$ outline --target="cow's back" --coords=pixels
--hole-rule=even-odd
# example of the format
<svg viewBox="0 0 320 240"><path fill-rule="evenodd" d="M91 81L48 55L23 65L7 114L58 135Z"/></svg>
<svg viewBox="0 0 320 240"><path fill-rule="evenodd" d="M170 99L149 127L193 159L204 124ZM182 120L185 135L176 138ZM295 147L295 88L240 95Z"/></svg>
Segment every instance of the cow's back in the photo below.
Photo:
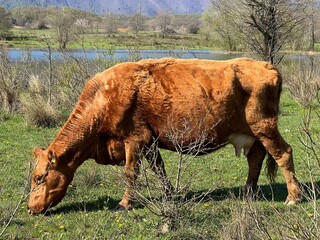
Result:
<svg viewBox="0 0 320 240"><path fill-rule="evenodd" d="M263 117L264 113L277 114L279 80L278 73L270 64L247 59L238 59L226 61L194 60L180 60L166 59L164 60L150 60L139 62L143 67L143 80L139 86L138 103L141 119L145 119L155 135L165 144L169 144L179 131L182 134L186 145L202 137L210 139L217 146L226 142L229 136L235 132L250 135L251 131L248 121L252 122Z"/></svg>

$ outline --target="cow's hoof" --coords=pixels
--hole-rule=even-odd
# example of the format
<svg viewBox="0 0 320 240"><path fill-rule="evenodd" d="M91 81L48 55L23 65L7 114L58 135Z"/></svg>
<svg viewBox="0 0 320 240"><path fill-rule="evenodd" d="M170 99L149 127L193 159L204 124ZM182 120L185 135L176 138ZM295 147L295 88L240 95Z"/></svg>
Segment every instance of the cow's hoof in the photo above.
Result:
<svg viewBox="0 0 320 240"><path fill-rule="evenodd" d="M296 204L300 203L301 200L299 199L293 199L289 197L288 196L285 202L285 204L289 206L290 205L298 205Z"/></svg>
<svg viewBox="0 0 320 240"><path fill-rule="evenodd" d="M133 209L132 205L126 206L125 206L118 204L117 208L116 209L116 210L125 211L129 211Z"/></svg>
<svg viewBox="0 0 320 240"><path fill-rule="evenodd" d="M128 211L133 209L133 206L131 202L125 201L123 200L118 204L117 209L118 210L123 210Z"/></svg>

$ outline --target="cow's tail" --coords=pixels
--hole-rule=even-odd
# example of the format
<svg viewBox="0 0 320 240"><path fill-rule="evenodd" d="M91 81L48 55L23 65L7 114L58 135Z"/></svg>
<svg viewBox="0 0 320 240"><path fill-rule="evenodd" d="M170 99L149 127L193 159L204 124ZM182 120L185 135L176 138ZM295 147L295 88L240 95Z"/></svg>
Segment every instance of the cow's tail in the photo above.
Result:
<svg viewBox="0 0 320 240"><path fill-rule="evenodd" d="M268 157L266 163L266 169L267 175L271 183L273 183L275 180L278 168L278 166L274 158L268 153L267 156Z"/></svg>
<svg viewBox="0 0 320 240"><path fill-rule="evenodd" d="M277 81L272 82L275 84L275 89L271 89L273 90L271 91L275 93L275 98L273 99L277 100L271 104L274 108L275 107L274 112L272 107L271 110L272 116L278 116L280 111L279 109L280 101L280 97L282 90L282 77L279 71L274 66L270 65L269 64L269 69L272 69L276 71L277 72L276 77L277 75ZM278 168L278 166L275 160L271 155L271 154L267 152L266 170L268 178L272 184L275 180Z"/></svg>

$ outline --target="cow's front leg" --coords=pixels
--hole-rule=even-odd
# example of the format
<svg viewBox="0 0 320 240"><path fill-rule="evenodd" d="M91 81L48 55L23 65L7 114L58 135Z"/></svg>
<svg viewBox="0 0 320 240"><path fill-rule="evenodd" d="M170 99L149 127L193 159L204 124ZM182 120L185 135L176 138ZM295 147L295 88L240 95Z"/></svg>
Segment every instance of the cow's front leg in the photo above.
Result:
<svg viewBox="0 0 320 240"><path fill-rule="evenodd" d="M129 142L125 142L125 157L126 155L125 167L124 171L125 171L126 184L124 196L119 204L119 208L127 210L131 210L133 206L133 189L135 181L139 173L139 171L140 161L138 152L139 150L139 146L138 142L132 141L127 141Z"/></svg>

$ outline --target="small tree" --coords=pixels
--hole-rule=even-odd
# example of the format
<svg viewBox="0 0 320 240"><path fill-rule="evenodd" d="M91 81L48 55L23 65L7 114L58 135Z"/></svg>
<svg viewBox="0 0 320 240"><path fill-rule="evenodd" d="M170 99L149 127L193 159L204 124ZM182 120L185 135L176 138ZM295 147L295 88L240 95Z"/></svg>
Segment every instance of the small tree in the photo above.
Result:
<svg viewBox="0 0 320 240"><path fill-rule="evenodd" d="M172 19L172 14L168 11L161 11L157 14L156 18L156 22L158 27L159 27L163 37L168 33L170 28L169 27L171 23Z"/></svg>
<svg viewBox="0 0 320 240"><path fill-rule="evenodd" d="M103 24L107 34L111 34L116 33L119 25L119 22L117 16L114 14L113 14L109 13L111 14L106 14L103 18Z"/></svg>
<svg viewBox="0 0 320 240"><path fill-rule="evenodd" d="M237 45L238 47L239 43L237 40L237 35L236 37L237 32L232 25L225 21L224 16L223 14L219 12L214 10L211 5L205 12L202 16L202 20L201 31L205 36L207 40L211 39L217 44L223 48L229 50L229 51L233 51L237 50Z"/></svg>
<svg viewBox="0 0 320 240"><path fill-rule="evenodd" d="M75 27L74 25L76 20L72 13L73 12L68 10L70 9L63 8L60 10L54 9L54 10L49 16L49 22L51 26L54 30L54 35L59 45L60 50L61 49L65 49L68 47L67 46L74 37L75 33Z"/></svg>
<svg viewBox="0 0 320 240"><path fill-rule="evenodd" d="M138 32L143 30L144 28L144 23L145 19L144 18L141 14L137 13L133 15L130 18L130 26L132 30L136 33L138 33Z"/></svg>
<svg viewBox="0 0 320 240"><path fill-rule="evenodd" d="M308 49L312 51L316 50L315 49L315 44L317 41L316 31L317 27L316 27L320 22L319 14L320 12L320 6L318 1L314 0L306 0L306 4L307 6L304 12L306 16L306 20L304 25L303 26L307 31L306 36L307 34L308 45Z"/></svg>
<svg viewBox="0 0 320 240"><path fill-rule="evenodd" d="M48 12L46 8L42 7L32 6L23 6L25 7L21 7L13 9L11 13L12 17L12 23L19 26L30 27L45 28L47 27L46 16Z"/></svg>
<svg viewBox="0 0 320 240"><path fill-rule="evenodd" d="M11 20L11 18L10 13L9 13L2 7L0 7L0 39L6 39L9 35L10 37Z"/></svg>

